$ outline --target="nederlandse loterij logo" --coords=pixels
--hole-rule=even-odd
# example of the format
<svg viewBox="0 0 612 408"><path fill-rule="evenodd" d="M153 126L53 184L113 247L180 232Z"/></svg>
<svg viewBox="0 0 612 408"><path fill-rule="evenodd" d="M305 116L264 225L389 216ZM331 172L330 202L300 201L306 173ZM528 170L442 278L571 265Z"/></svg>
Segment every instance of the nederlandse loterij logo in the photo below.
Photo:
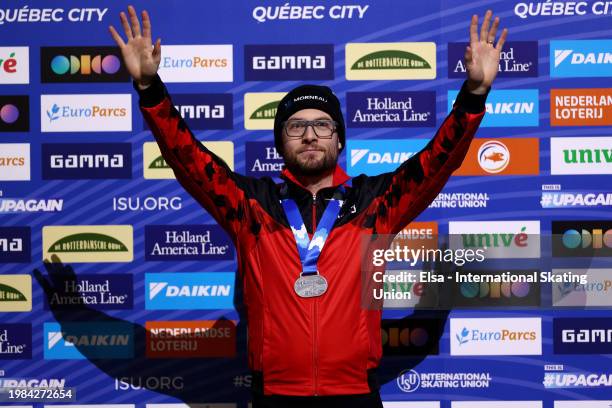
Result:
<svg viewBox="0 0 612 408"><path fill-rule="evenodd" d="M159 75L165 83L178 82L233 82L233 46L229 44L227 45L165 45L159 68Z"/></svg>
<svg viewBox="0 0 612 408"><path fill-rule="evenodd" d="M450 323L451 341L451 355L542 355L541 318L452 318Z"/></svg>
<svg viewBox="0 0 612 408"><path fill-rule="evenodd" d="M234 357L236 352L236 323L230 320L199 320L195 321L147 321L145 325L147 342L146 351L147 358L178 358L201 357Z"/></svg>
<svg viewBox="0 0 612 408"><path fill-rule="evenodd" d="M494 90L490 92L485 103L486 113L480 127L530 127L539 125L539 93L538 89L521 89L519 90ZM450 112L458 94L457 90L450 90L448 93L448 111Z"/></svg>
<svg viewBox="0 0 612 408"><path fill-rule="evenodd" d="M73 95L41 95L41 132L94 132L127 131L132 131L131 115L132 111L131 100L131 94L77 94Z"/></svg>
<svg viewBox="0 0 612 408"><path fill-rule="evenodd" d="M0 312L26 312L32 310L32 279L30 275L0 275Z"/></svg>
<svg viewBox="0 0 612 408"><path fill-rule="evenodd" d="M273 93L245 93L244 98L244 111L245 129L252 130L272 130L274 127L274 119L278 105L281 100L287 93L275 92Z"/></svg>
<svg viewBox="0 0 612 408"><path fill-rule="evenodd" d="M580 89L550 89L550 126L607 126L612 125L612 88L584 88Z"/></svg>
<svg viewBox="0 0 612 408"><path fill-rule="evenodd" d="M333 44L275 44L273 45L245 45L244 51L245 71L245 80L253 81L312 80L329 80L334 79L334 53Z"/></svg>
<svg viewBox="0 0 612 408"><path fill-rule="evenodd" d="M128 82L129 74L123 65L120 50L116 47L41 47L41 82L46 83L105 82Z"/></svg>
<svg viewBox="0 0 612 408"><path fill-rule="evenodd" d="M556 175L575 175L598 174L612 174L612 137L607 136L605 137L566 137L558 138L552 137L550 141L551 174Z"/></svg>
<svg viewBox="0 0 612 408"><path fill-rule="evenodd" d="M162 156L157 142L145 142L143 145L143 175L145 179L176 179L172 169L167 163ZM208 149L223 160L233 171L234 168L234 144L230 141L206 141L201 143Z"/></svg>
<svg viewBox="0 0 612 408"><path fill-rule="evenodd" d="M432 42L426 42L412 43L407 42L403 43L348 43L345 48L346 56L346 80L398 80L421 79L434 79L436 75L436 45Z"/></svg>
<svg viewBox="0 0 612 408"><path fill-rule="evenodd" d="M131 262L133 258L133 227L129 225L85 225L81 226L43 226L43 259L51 259L51 255L56 255L64 262Z"/></svg>
<svg viewBox="0 0 612 408"><path fill-rule="evenodd" d="M0 47L0 84L29 84L29 47Z"/></svg>
<svg viewBox="0 0 612 408"><path fill-rule="evenodd" d="M385 140L347 140L346 156L347 164L347 173L352 176L356 176L363 173L371 176L394 170L402 163L416 154L426 146L429 140L425 139L414 139L410 140L402 139L389 139Z"/></svg>
<svg viewBox="0 0 612 408"><path fill-rule="evenodd" d="M550 42L550 77L608 77L612 76L612 40L554 40Z"/></svg>

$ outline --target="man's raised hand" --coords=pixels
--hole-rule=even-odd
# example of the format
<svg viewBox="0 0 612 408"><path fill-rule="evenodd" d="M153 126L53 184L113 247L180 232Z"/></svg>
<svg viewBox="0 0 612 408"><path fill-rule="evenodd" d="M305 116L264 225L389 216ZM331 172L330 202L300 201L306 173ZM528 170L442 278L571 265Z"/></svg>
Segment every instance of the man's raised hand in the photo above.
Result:
<svg viewBox="0 0 612 408"><path fill-rule="evenodd" d="M495 17L491 26L492 11L488 10L485 15L483 24L478 35L478 16L473 14L470 26L470 44L467 48L465 54L465 59L468 77L468 88L472 93L481 94L485 94L497 75L499 65L500 55L507 36L508 30L504 28L496 44L495 43L496 34L499 26L499 18Z"/></svg>
<svg viewBox="0 0 612 408"><path fill-rule="evenodd" d="M146 10L142 10L142 31L134 6L128 6L129 22L128 18L124 12L120 12L120 19L127 41L126 43L113 26L109 26L110 33L120 49L126 68L141 89L148 87L156 74L161 60L161 39L158 38L153 47L151 33L151 24L149 16Z"/></svg>

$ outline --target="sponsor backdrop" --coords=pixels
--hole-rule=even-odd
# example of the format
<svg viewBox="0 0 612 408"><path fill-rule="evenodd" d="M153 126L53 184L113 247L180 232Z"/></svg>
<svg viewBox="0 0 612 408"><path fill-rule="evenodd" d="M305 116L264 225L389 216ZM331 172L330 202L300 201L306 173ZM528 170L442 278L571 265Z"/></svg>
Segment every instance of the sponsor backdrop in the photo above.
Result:
<svg viewBox="0 0 612 408"><path fill-rule="evenodd" d="M612 263L612 183L612 3L605 1L521 1L515 0L409 2L385 0L210 2L133 1L138 10L146 7L152 16L154 36L163 38L160 74L167 84L177 108L197 137L238 172L254 177L277 176L283 164L272 143L273 119L277 103L290 88L307 81L332 87L342 103L347 125L347 145L339 161L350 175L389 172L425 146L450 109L465 76L463 57L471 15L492 7L511 33L500 62L498 79L486 102L487 114L463 164L410 231L423 240L451 232L461 237L456 247L474 246L477 239L502 237L513 258L551 257L542 272L588 274L589 284L507 284L461 285L448 295L455 308L447 320L424 316L394 324L415 302L385 302L383 344L393 375L381 388L386 407L612 407ZM200 381L196 400L206 407L246 407L251 379L247 369L244 336L240 334L240 315L234 307L236 256L232 241L176 182L138 111L138 99L106 26L118 25L121 1L5 2L0 9L0 386L62 386L76 389L74 404L178 408L195 377ZM58 278L62 291L48 300L31 272L52 254L71 264L79 279ZM55 318L72 311L75 292L87 310L70 323L71 336L64 336ZM424 287L413 284L405 288L419 298ZM533 273L521 266L511 268L513 276ZM490 248L490 258L500 258L498 248ZM425 359L416 366L408 356ZM97 360L86 361L79 349ZM555 232L555 239L538 239Z"/></svg>

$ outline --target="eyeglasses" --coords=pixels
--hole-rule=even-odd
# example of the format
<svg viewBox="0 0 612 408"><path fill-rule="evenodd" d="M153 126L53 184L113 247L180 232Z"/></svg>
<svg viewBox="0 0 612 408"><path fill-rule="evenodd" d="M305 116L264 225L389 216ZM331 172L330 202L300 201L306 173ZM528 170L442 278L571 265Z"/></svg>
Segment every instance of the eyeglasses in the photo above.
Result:
<svg viewBox="0 0 612 408"><path fill-rule="evenodd" d="M330 139L336 130L337 122L330 120L314 120L310 121L306 120L291 120L284 122L284 128L286 135L290 138L302 138L306 132L306 129L311 125L317 138L326 139Z"/></svg>

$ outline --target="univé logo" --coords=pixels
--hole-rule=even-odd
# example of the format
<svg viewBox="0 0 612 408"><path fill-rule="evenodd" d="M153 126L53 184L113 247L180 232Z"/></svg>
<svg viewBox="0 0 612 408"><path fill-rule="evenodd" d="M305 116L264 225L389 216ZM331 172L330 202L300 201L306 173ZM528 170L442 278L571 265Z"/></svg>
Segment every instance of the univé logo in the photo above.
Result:
<svg viewBox="0 0 612 408"><path fill-rule="evenodd" d="M425 42L421 43L350 43L346 45L346 80L391 80L414 79L434 79L436 75L436 45L432 42Z"/></svg>
<svg viewBox="0 0 612 408"><path fill-rule="evenodd" d="M121 62L120 50L116 47L41 47L41 78L43 83L58 82L123 82L129 80L129 75Z"/></svg>
<svg viewBox="0 0 612 408"><path fill-rule="evenodd" d="M0 47L0 84L29 84L29 47Z"/></svg>
<svg viewBox="0 0 612 408"><path fill-rule="evenodd" d="M550 145L551 167L551 174L612 174L612 148L609 147L612 143L612 137L601 136L599 137L567 137L551 138Z"/></svg>

